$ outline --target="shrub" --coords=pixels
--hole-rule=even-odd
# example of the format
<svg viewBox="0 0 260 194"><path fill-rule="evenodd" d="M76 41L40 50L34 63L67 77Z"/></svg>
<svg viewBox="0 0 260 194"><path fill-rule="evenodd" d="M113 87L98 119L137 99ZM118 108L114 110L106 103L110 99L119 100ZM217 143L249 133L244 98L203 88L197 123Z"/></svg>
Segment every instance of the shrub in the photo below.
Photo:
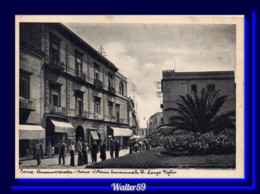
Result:
<svg viewBox="0 0 260 194"><path fill-rule="evenodd" d="M216 154L234 154L235 152L235 136L229 136L225 134L217 135L212 134L214 133L199 134L201 133L189 133L189 134L177 136L168 136L163 138L164 143L163 143L165 151L169 153L178 153L181 155L183 152L187 152L191 155L195 155Z"/></svg>

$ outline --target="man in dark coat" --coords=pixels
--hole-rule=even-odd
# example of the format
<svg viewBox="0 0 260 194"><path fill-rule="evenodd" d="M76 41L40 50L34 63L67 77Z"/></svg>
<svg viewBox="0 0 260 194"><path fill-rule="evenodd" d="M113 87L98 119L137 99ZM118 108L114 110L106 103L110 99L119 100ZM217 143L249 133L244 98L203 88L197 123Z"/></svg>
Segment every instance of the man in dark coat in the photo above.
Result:
<svg viewBox="0 0 260 194"><path fill-rule="evenodd" d="M115 157L118 157L119 155L120 148L120 144L117 139L115 142Z"/></svg>
<svg viewBox="0 0 260 194"><path fill-rule="evenodd" d="M106 146L105 142L103 142L100 148L100 157L102 161L106 160Z"/></svg>
<svg viewBox="0 0 260 194"><path fill-rule="evenodd" d="M40 140L36 140L36 142L34 148L34 157L37 161L37 165L38 167L41 163L41 159L43 159L43 149L42 144L38 141Z"/></svg>
<svg viewBox="0 0 260 194"><path fill-rule="evenodd" d="M65 165L65 159L67 151L67 147L65 146L67 146L64 139L63 138L62 142L59 147L59 165L61 165L61 158L63 161L63 165Z"/></svg>
<svg viewBox="0 0 260 194"><path fill-rule="evenodd" d="M78 166L82 166L83 164L82 147L83 148L81 140L81 137L79 137L79 139L77 143L77 147L78 157Z"/></svg>
<svg viewBox="0 0 260 194"><path fill-rule="evenodd" d="M111 158L115 157L113 156L114 154L115 145L113 139L112 140L111 138L109 147L110 153Z"/></svg>
<svg viewBox="0 0 260 194"><path fill-rule="evenodd" d="M87 153L88 149L88 145L85 141L82 145L83 149L82 147L82 150L83 164L88 164L88 157Z"/></svg>
<svg viewBox="0 0 260 194"><path fill-rule="evenodd" d="M97 156L98 150L98 146L96 141L93 141L93 145L92 145L91 149L92 163L97 162Z"/></svg>

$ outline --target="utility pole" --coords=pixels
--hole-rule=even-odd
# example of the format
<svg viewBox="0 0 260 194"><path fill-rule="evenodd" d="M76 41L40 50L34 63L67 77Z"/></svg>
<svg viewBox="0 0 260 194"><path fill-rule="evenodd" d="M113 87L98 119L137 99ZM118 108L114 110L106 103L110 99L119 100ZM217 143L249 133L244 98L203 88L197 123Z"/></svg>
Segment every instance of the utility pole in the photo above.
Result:
<svg viewBox="0 0 260 194"><path fill-rule="evenodd" d="M99 53L103 56L106 57L104 56L108 56L107 55L102 45L101 45L99 49Z"/></svg>

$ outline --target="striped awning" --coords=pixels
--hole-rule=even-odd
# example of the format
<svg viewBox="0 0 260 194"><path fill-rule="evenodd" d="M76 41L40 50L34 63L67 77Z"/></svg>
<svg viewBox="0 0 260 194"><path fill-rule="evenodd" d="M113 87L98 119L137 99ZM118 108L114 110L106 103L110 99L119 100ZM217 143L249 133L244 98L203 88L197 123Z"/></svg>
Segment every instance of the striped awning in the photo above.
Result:
<svg viewBox="0 0 260 194"><path fill-rule="evenodd" d="M116 137L128 137L132 136L132 130L128 128L122 128L114 127L110 127L113 131L113 136Z"/></svg>
<svg viewBox="0 0 260 194"><path fill-rule="evenodd" d="M90 131L91 135L94 140L99 140L99 138L97 132L98 131Z"/></svg>
<svg viewBox="0 0 260 194"><path fill-rule="evenodd" d="M51 121L53 124L55 128L54 129L55 132L60 133L72 133L74 130L74 128L71 123L59 121L51 119Z"/></svg>
<svg viewBox="0 0 260 194"><path fill-rule="evenodd" d="M41 139L45 139L45 129L39 125L19 125L19 139L22 140L26 140Z"/></svg>

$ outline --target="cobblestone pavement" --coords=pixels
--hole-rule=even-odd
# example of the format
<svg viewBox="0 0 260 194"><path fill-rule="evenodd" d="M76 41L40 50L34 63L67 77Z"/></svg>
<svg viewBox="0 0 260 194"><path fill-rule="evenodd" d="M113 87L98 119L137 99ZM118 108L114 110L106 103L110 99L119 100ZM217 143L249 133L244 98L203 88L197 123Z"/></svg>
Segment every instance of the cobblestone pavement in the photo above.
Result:
<svg viewBox="0 0 260 194"><path fill-rule="evenodd" d="M41 165L39 166L37 166L37 162L35 159L29 160L24 160L20 166L20 168L29 169L83 169L85 168L85 164L84 166L77 166L78 160L78 156L76 153L75 158L75 164L76 166L70 166L70 155L68 154L65 159L65 165L58 166L58 157L57 155L52 158L45 158L42 160L41 161ZM119 153L119 157L129 154L129 149L121 149ZM91 159L91 155L92 154L88 153L88 165L90 165L92 161ZM107 160L111 159L109 150L106 152ZM101 160L100 157L100 153L98 153L97 156L97 163L102 161Z"/></svg>

